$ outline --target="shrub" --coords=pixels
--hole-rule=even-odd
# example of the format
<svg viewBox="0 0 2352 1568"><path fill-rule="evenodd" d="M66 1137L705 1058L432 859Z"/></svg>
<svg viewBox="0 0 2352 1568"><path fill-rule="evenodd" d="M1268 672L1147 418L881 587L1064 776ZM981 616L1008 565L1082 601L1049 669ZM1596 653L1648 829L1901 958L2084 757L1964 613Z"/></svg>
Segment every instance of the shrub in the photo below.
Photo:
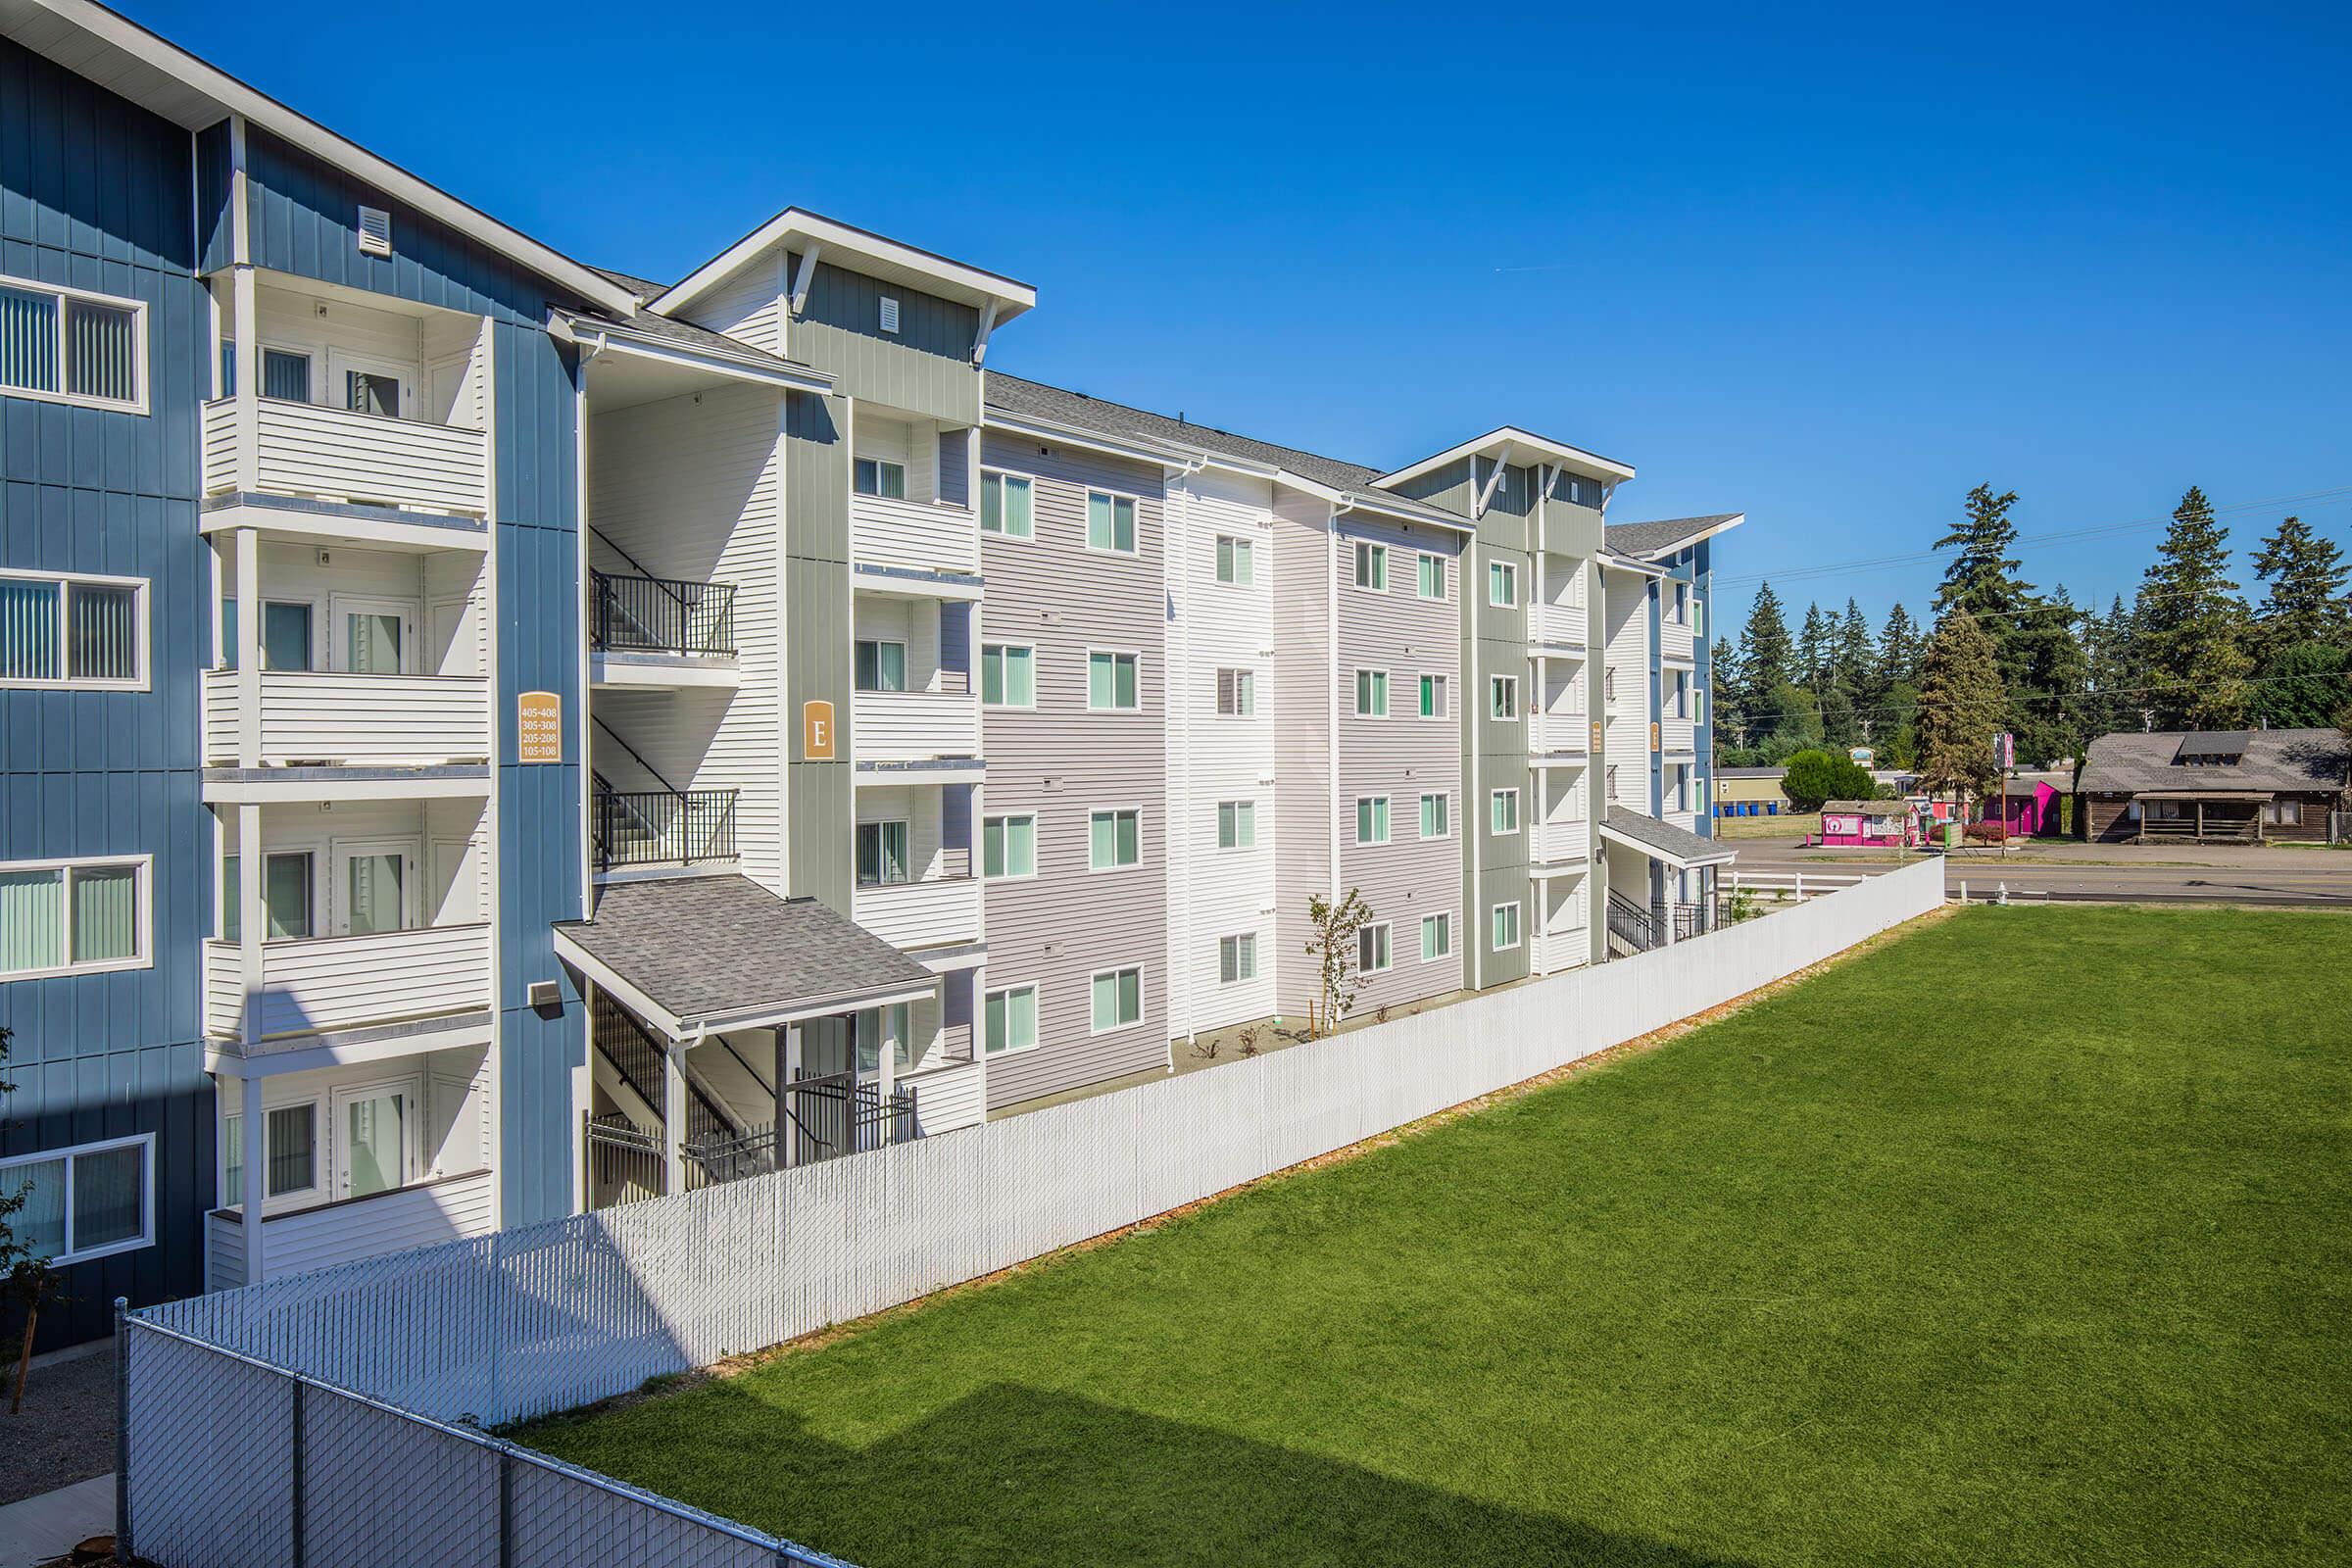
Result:
<svg viewBox="0 0 2352 1568"><path fill-rule="evenodd" d="M1877 795L1877 784L1868 771L1847 758L1815 749L1797 753L1788 760L1781 785L1784 794L1798 811L1817 811L1829 800L1870 800Z"/></svg>
<svg viewBox="0 0 2352 1568"><path fill-rule="evenodd" d="M1998 845L2004 843L2008 834L2004 824L1996 820L1982 820L1970 825L1964 835L1970 841L1986 845Z"/></svg>

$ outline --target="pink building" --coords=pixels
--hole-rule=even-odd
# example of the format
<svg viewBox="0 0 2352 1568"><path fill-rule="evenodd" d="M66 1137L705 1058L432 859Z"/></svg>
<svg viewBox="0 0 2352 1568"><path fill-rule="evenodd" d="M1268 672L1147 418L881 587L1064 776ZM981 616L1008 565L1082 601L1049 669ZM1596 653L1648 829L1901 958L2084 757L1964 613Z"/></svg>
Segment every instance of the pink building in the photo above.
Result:
<svg viewBox="0 0 2352 1568"><path fill-rule="evenodd" d="M1984 819L2001 822L2011 838L2058 832L2061 793L2048 774L2018 774L2008 782L2008 793L1987 803Z"/></svg>
<svg viewBox="0 0 2352 1568"><path fill-rule="evenodd" d="M1914 845L1917 841L1912 808L1905 801L1833 801L1823 805L1821 844L1831 847L1896 847Z"/></svg>

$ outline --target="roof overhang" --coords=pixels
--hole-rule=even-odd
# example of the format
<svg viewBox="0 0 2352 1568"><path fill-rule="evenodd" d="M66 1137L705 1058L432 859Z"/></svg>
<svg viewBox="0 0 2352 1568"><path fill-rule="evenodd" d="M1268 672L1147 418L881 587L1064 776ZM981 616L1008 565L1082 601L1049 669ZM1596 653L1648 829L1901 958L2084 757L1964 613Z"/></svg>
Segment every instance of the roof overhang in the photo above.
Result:
<svg viewBox="0 0 2352 1568"><path fill-rule="evenodd" d="M1745 514L1741 513L1722 515L1659 545L1643 551L1622 551L1629 556L1653 562L1689 548L1696 543L1727 531L1744 522ZM1643 524L1613 524L1612 527L1638 527Z"/></svg>
<svg viewBox="0 0 2352 1568"><path fill-rule="evenodd" d="M1468 536L1476 535L1476 524L1435 506L1380 491L1354 490L1335 493L1334 517L1351 512L1367 512L1385 516L1441 527Z"/></svg>
<svg viewBox="0 0 2352 1568"><path fill-rule="evenodd" d="M1599 829L1603 840L1679 870L1734 863L1739 852L1712 840L1672 828L1675 834L1691 841L1690 846L1668 847L1615 827L1604 820Z"/></svg>
<svg viewBox="0 0 2352 1568"><path fill-rule="evenodd" d="M548 331L559 341L577 345L593 353L612 353L688 370L788 390L831 393L837 378L814 368L749 350L737 355L715 345L691 345L602 318L557 310L549 315Z"/></svg>
<svg viewBox="0 0 2352 1568"><path fill-rule="evenodd" d="M1427 474L1465 458L1483 456L1535 466L1548 466L1612 484L1632 479L1637 473L1633 466L1507 425L1429 457L1379 478L1377 484L1390 488Z"/></svg>
<svg viewBox="0 0 2352 1568"><path fill-rule="evenodd" d="M602 274L511 227L323 126L103 6L84 0L0 0L0 32L115 93L192 130L200 130L235 115L604 309L626 315L635 309L635 298Z"/></svg>
<svg viewBox="0 0 2352 1568"><path fill-rule="evenodd" d="M782 1000L741 1008L681 1013L664 1006L628 977L578 943L560 925L553 929L553 947L560 959L575 967L673 1043L689 1044L711 1033L771 1027L929 998L937 994L937 981L927 985L895 984L844 990L824 996Z"/></svg>
<svg viewBox="0 0 2352 1568"><path fill-rule="evenodd" d="M2269 802L2277 792L2269 790L2228 789L2167 789L2137 791L2132 793L2132 799L2144 801L2192 801Z"/></svg>
<svg viewBox="0 0 2352 1568"><path fill-rule="evenodd" d="M1604 545L1595 558L1604 568L1625 571L1651 578L1663 579L1672 574L1667 569Z"/></svg>
<svg viewBox="0 0 2352 1568"><path fill-rule="evenodd" d="M1058 445L1076 447L1127 460L1166 467L1193 466L1193 455L1185 449L1141 435L1121 436L1030 415L1021 415L983 406L982 427Z"/></svg>
<svg viewBox="0 0 2352 1568"><path fill-rule="evenodd" d="M981 309L999 325L1036 305L1035 287L798 208L787 208L650 302L648 309L666 316L680 312L760 255L779 244L805 251L814 247L822 259L851 261L859 272Z"/></svg>

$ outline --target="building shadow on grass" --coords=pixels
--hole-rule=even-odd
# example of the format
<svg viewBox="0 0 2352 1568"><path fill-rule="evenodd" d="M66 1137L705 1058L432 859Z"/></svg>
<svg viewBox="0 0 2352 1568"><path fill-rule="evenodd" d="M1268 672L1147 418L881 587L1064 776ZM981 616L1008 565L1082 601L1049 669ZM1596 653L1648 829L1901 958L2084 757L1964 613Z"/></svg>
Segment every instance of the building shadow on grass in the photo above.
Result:
<svg viewBox="0 0 2352 1568"><path fill-rule="evenodd" d="M863 1449L809 1437L792 1412L765 1401L744 1382L727 1381L680 1400L662 1429L660 1468L631 1478L870 1568L981 1563L1060 1568L1104 1565L1365 1565L1393 1563L1606 1565L1610 1568L1749 1568L1737 1561L1445 1492L1334 1458L1298 1451L1062 1394L994 1384Z"/></svg>

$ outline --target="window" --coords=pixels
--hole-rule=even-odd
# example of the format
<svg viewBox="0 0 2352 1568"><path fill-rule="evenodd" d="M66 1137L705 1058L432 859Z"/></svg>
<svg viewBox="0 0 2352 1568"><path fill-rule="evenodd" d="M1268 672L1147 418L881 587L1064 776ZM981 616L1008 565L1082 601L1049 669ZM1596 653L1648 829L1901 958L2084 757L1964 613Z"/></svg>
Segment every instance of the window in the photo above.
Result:
<svg viewBox="0 0 2352 1568"><path fill-rule="evenodd" d="M906 691L906 647L903 642L860 639L855 643L854 689L860 692L901 693Z"/></svg>
<svg viewBox="0 0 2352 1568"><path fill-rule="evenodd" d="M1672 619L1678 623L1688 623L1690 616L1689 585L1678 580L1674 585L1674 591L1672 603Z"/></svg>
<svg viewBox="0 0 2352 1568"><path fill-rule="evenodd" d="M1358 968L1360 973L1369 974L1385 971L1392 966L1391 938L1392 928L1388 922L1364 926L1358 933Z"/></svg>
<svg viewBox="0 0 2352 1568"><path fill-rule="evenodd" d="M1222 716L1251 716L1254 712L1254 672L1244 669L1219 669L1217 673L1217 713Z"/></svg>
<svg viewBox="0 0 2352 1568"><path fill-rule="evenodd" d="M912 1064L911 1016L910 1004L902 1003L885 1007L863 1009L855 1014L853 1025L856 1047L856 1071L861 1074L879 1073L881 1041L886 1034L893 1043L893 1070L905 1070Z"/></svg>
<svg viewBox="0 0 2352 1568"><path fill-rule="evenodd" d="M312 402L312 357L305 353L264 346L262 350L262 374L261 395L267 399L305 403Z"/></svg>
<svg viewBox="0 0 2352 1568"><path fill-rule="evenodd" d="M1679 718L1690 716L1689 709L1690 676L1688 671L1676 669L1671 672L1671 683L1664 704L1666 716Z"/></svg>
<svg viewBox="0 0 2352 1568"><path fill-rule="evenodd" d="M1359 588L1385 592L1387 587L1387 547L1383 544L1358 541L1354 546L1354 584Z"/></svg>
<svg viewBox="0 0 2352 1568"><path fill-rule="evenodd" d="M1443 557L1425 553L1418 555L1416 584L1418 598L1443 601L1446 597L1446 564Z"/></svg>
<svg viewBox="0 0 2352 1568"><path fill-rule="evenodd" d="M1494 905L1492 911L1492 946L1494 951L1509 951L1518 948L1521 940L1520 927L1521 905L1513 902Z"/></svg>
<svg viewBox="0 0 2352 1568"><path fill-rule="evenodd" d="M1220 984L1230 985L1253 980L1257 974L1255 935L1251 932L1220 938L1219 950Z"/></svg>
<svg viewBox="0 0 2352 1568"><path fill-rule="evenodd" d="M400 418L402 386L397 374L351 369L345 372L345 409L375 417L394 419Z"/></svg>
<svg viewBox="0 0 2352 1568"><path fill-rule="evenodd" d="M1254 801L1222 801L1217 807L1217 847L1221 850L1254 848Z"/></svg>
<svg viewBox="0 0 2352 1568"><path fill-rule="evenodd" d="M883 459L859 458L854 462L854 488L858 494L888 499L906 499L906 475L904 465Z"/></svg>
<svg viewBox="0 0 2352 1568"><path fill-rule="evenodd" d="M1695 723L1703 724L1706 720L1704 688L1693 686L1690 694L1690 715Z"/></svg>
<svg viewBox="0 0 2352 1568"><path fill-rule="evenodd" d="M1217 583L1239 586L1254 586L1254 544L1251 540L1221 535L1215 541L1215 573Z"/></svg>
<svg viewBox="0 0 2352 1568"><path fill-rule="evenodd" d="M1028 984L986 993L984 1008L983 1053L990 1055L1032 1049L1038 1044L1038 987Z"/></svg>
<svg viewBox="0 0 2352 1568"><path fill-rule="evenodd" d="M861 886L902 884L909 880L908 852L908 824L905 821L859 822L857 826L857 882Z"/></svg>
<svg viewBox="0 0 2352 1568"><path fill-rule="evenodd" d="M264 1110L264 1121L267 1141L265 1194L269 1200L311 1191L318 1187L318 1105L315 1101ZM222 1138L223 1167L220 1202L226 1206L240 1206L244 1199L243 1115L230 1112L224 1119Z"/></svg>
<svg viewBox="0 0 2352 1568"><path fill-rule="evenodd" d="M2291 800L2274 800L2263 804L2261 816L2263 824L2276 825L2300 826L2302 814L2302 802Z"/></svg>
<svg viewBox="0 0 2352 1568"><path fill-rule="evenodd" d="M1355 711L1358 716L1386 717L1388 711L1388 673L1384 670L1360 669L1355 672Z"/></svg>
<svg viewBox="0 0 2352 1568"><path fill-rule="evenodd" d="M84 860L0 863L0 981L80 970L137 967L148 963L146 858L125 861Z"/></svg>
<svg viewBox="0 0 2352 1568"><path fill-rule="evenodd" d="M878 326L882 333L896 335L900 329L900 302L892 296L878 296Z"/></svg>
<svg viewBox="0 0 2352 1568"><path fill-rule="evenodd" d="M1692 627L1694 640L1704 638L1704 601L1695 601L1691 604L1690 616Z"/></svg>
<svg viewBox="0 0 2352 1568"><path fill-rule="evenodd" d="M71 686L121 690L145 687L146 584L139 580L0 573L0 686Z"/></svg>
<svg viewBox="0 0 2352 1568"><path fill-rule="evenodd" d="M0 280L0 390L39 399L146 412L141 370L144 356L145 307L138 302L11 280Z"/></svg>
<svg viewBox="0 0 2352 1568"><path fill-rule="evenodd" d="M1419 676L1419 711L1421 717L1443 719L1448 715L1447 677L1438 674L1425 674Z"/></svg>
<svg viewBox="0 0 2352 1568"><path fill-rule="evenodd" d="M1133 710L1138 709L1138 655L1089 652L1088 708L1097 710Z"/></svg>
<svg viewBox="0 0 2352 1568"><path fill-rule="evenodd" d="M1361 845L1390 843L1390 800L1386 797L1363 797L1356 800L1356 843Z"/></svg>
<svg viewBox="0 0 2352 1568"><path fill-rule="evenodd" d="M1519 718L1518 700L1518 682L1515 676L1494 675L1490 682L1490 714L1494 720L1513 721Z"/></svg>
<svg viewBox="0 0 2352 1568"><path fill-rule="evenodd" d="M1422 794L1419 799L1420 816L1420 837L1424 839L1443 839L1449 836L1450 827L1447 796L1442 793Z"/></svg>
<svg viewBox="0 0 2352 1568"><path fill-rule="evenodd" d="M309 938L314 934L315 861L311 851L268 853L265 859L262 890L266 919L266 941ZM232 853L223 857L220 881L222 940L234 943L241 940L240 857Z"/></svg>
<svg viewBox="0 0 2352 1568"><path fill-rule="evenodd" d="M1423 961L1429 961L1448 956L1450 952L1450 918L1448 913L1439 913L1423 917L1421 921L1421 956Z"/></svg>
<svg viewBox="0 0 2352 1568"><path fill-rule="evenodd" d="M1092 1031L1098 1033L1139 1023L1142 1017L1140 968L1131 967L1097 974L1092 977Z"/></svg>
<svg viewBox="0 0 2352 1568"><path fill-rule="evenodd" d="M1511 563L1492 562L1489 565L1489 602L1491 606L1508 608L1516 606L1515 567Z"/></svg>
<svg viewBox="0 0 2352 1568"><path fill-rule="evenodd" d="M1022 645L983 644L981 652L982 701L985 706L1026 709L1035 707L1034 648Z"/></svg>
<svg viewBox="0 0 2352 1568"><path fill-rule="evenodd" d="M1131 867L1140 863L1140 812L1134 809L1095 810L1090 816L1090 869L1098 871Z"/></svg>
<svg viewBox="0 0 2352 1568"><path fill-rule="evenodd" d="M983 827L983 876L990 879L1021 878L1032 877L1037 873L1037 819L1034 812L985 817Z"/></svg>
<svg viewBox="0 0 2352 1568"><path fill-rule="evenodd" d="M146 1246L153 1242L152 1134L0 1160L0 1192L24 1193L24 1203L10 1221L17 1237L36 1254L56 1263L72 1263Z"/></svg>
<svg viewBox="0 0 2352 1568"><path fill-rule="evenodd" d="M984 471L981 480L980 531L1020 539L1032 538L1034 533L1033 481L1025 476Z"/></svg>
<svg viewBox="0 0 2352 1568"><path fill-rule="evenodd" d="M1088 548L1095 551L1134 554L1137 550L1136 527L1136 503L1133 498L1091 490L1088 495Z"/></svg>
<svg viewBox="0 0 2352 1568"><path fill-rule="evenodd" d="M1520 832L1519 793L1517 788L1492 790L1490 800L1490 832L1503 836Z"/></svg>

